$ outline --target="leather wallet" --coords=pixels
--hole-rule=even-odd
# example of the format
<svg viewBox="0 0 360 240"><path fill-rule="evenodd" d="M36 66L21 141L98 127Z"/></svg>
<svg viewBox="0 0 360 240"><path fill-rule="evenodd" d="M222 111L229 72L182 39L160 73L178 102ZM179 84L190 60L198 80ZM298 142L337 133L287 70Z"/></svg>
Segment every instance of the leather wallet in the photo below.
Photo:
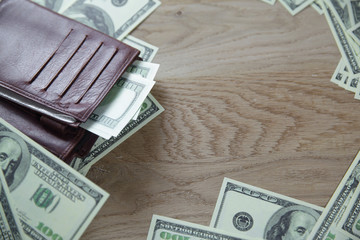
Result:
<svg viewBox="0 0 360 240"><path fill-rule="evenodd" d="M89 151L97 136L79 127L80 123L85 122L126 69L139 56L139 51L111 37L66 17L56 13L28 0L0 0L0 117L7 121L34 140L68 163L76 156L81 157Z"/></svg>

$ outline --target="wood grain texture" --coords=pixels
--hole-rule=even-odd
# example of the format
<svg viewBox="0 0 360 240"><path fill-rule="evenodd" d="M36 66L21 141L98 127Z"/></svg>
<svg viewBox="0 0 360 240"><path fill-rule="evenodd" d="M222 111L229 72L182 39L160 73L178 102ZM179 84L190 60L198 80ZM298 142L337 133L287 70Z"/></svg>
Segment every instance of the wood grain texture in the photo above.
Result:
<svg viewBox="0 0 360 240"><path fill-rule="evenodd" d="M359 149L359 114L360 102L352 94L329 81L340 58L340 54L324 17L310 7L293 18L279 2L273 6L258 0L162 0L162 5L131 34L160 48L153 62L159 63L160 67L152 93L165 109L163 113L123 143L92 168L88 177L110 193L110 198L84 234L82 239L118 239L137 240L146 238L152 215L157 214L205 225L209 224L223 179L227 177L324 207Z"/></svg>

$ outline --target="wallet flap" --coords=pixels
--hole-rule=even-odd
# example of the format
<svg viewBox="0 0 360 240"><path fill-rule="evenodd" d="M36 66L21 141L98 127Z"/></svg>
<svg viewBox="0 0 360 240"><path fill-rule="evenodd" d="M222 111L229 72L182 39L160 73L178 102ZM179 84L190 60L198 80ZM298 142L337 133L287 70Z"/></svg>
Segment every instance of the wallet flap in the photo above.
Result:
<svg viewBox="0 0 360 240"><path fill-rule="evenodd" d="M0 86L43 106L72 117L83 123L87 119L125 70L139 55L139 51L111 37L70 19L53 12L41 6L27 0L1 0L0 5Z"/></svg>

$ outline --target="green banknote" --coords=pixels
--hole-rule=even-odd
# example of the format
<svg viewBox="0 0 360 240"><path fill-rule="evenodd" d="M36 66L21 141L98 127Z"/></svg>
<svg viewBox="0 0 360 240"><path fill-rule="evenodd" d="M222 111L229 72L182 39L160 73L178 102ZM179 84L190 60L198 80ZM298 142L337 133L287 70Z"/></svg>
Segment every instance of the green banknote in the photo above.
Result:
<svg viewBox="0 0 360 240"><path fill-rule="evenodd" d="M254 238L252 238L244 235L240 236L235 236L230 233L221 230L208 227L175 219L170 218L156 215L153 216L149 230L147 240L249 240Z"/></svg>
<svg viewBox="0 0 360 240"><path fill-rule="evenodd" d="M278 194L237 181L225 178L220 192L212 218L210 226L215 228L224 230L233 233L235 236L243 234L256 238L260 238L269 240L284 239L305 239L308 235L322 212L323 208L298 200Z"/></svg>

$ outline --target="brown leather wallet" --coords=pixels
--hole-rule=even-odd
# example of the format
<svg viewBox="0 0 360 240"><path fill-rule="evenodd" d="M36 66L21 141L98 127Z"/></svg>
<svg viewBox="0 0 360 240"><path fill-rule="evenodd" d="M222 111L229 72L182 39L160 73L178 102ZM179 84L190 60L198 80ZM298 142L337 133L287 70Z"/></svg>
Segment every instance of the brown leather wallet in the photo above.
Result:
<svg viewBox="0 0 360 240"><path fill-rule="evenodd" d="M139 51L109 36L56 13L28 0L0 0L0 95L1 99L0 110L0 116L66 162L70 161L75 156L80 156L88 151L96 139L93 134L79 127L80 123L85 122L126 69L139 56Z"/></svg>

